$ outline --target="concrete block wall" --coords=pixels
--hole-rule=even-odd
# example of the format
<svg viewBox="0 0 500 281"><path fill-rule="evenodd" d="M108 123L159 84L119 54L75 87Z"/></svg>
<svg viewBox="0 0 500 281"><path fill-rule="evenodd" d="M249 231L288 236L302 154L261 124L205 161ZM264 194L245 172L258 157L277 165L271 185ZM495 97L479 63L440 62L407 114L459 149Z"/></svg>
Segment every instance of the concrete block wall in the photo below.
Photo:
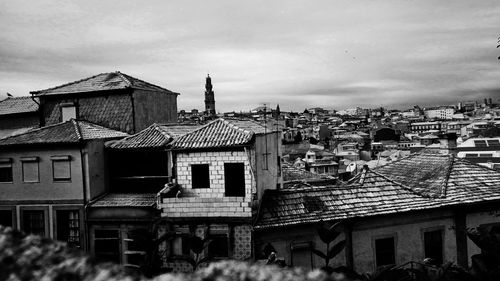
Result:
<svg viewBox="0 0 500 281"><path fill-rule="evenodd" d="M244 151L223 151L221 152L201 152L179 153L176 157L177 181L182 189L181 194L179 198L164 198L161 205L163 217L252 217L252 194L256 193L255 181L253 177L248 154ZM224 163L244 163L245 197L225 197L224 170ZM209 164L210 188L192 189L192 182L191 165L195 164Z"/></svg>

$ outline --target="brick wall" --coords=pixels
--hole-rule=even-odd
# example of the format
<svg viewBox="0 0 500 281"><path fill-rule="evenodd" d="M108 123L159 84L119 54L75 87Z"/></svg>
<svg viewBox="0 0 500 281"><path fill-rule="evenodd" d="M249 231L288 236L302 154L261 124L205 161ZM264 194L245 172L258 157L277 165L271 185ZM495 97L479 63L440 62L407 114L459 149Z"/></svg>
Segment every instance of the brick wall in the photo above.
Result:
<svg viewBox="0 0 500 281"><path fill-rule="evenodd" d="M245 151L228 151L224 152L202 152L180 153L176 155L177 173L177 180L182 189L181 197L177 198L164 198L161 205L162 211L162 216L167 217L252 217L251 209L252 195L256 190L248 155ZM225 197L224 172L224 163L244 163L245 197ZM209 164L210 188L193 189L191 182L191 164Z"/></svg>

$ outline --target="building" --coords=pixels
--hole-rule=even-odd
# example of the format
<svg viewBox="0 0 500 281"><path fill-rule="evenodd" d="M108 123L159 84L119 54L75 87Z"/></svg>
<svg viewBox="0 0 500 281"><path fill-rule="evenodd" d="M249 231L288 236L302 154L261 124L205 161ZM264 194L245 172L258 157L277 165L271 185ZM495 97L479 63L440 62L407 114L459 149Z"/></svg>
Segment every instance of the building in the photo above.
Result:
<svg viewBox="0 0 500 281"><path fill-rule="evenodd" d="M416 123L411 123L410 128L411 132L414 133L423 133L431 131L438 132L442 131L441 130L441 123L439 122L414 122Z"/></svg>
<svg viewBox="0 0 500 281"><path fill-rule="evenodd" d="M21 97L9 97L1 101L0 102L0 138L4 138L13 135L26 132L31 129L39 127L38 108L38 101L30 96L23 96Z"/></svg>
<svg viewBox="0 0 500 281"><path fill-rule="evenodd" d="M44 90L32 91L32 96L39 99L40 105L40 125L45 126L59 123L73 118L85 120L116 130L129 133L134 133L146 128L153 123L166 123L177 122L177 98L179 94L117 71L117 72L104 73Z"/></svg>
<svg viewBox="0 0 500 281"><path fill-rule="evenodd" d="M276 249L278 257L283 258L288 265L309 268L324 266L324 260L315 255L311 250L311 246L321 250L325 247L319 238L314 226L319 222L342 222L343 230L337 241L345 240L345 248L329 264L334 267L344 265L352 268L357 272L373 272L385 265L401 265L410 261L421 261L425 258L433 258L435 265L450 261L467 268L471 261L471 256L480 253L480 249L467 239L466 229L492 224L499 225L500 172L489 169L451 155L428 153L415 154L372 170L366 169L349 181L347 185L305 188L292 190L267 190L262 200L260 212L254 228L256 249L260 249L269 243Z"/></svg>
<svg viewBox="0 0 500 281"><path fill-rule="evenodd" d="M452 107L439 107L437 108L433 108L425 109L424 112L426 118L429 119L449 120L453 119L453 116L456 110Z"/></svg>
<svg viewBox="0 0 500 281"><path fill-rule="evenodd" d="M110 129L85 121L71 120L36 129L0 140L0 188L1 192L0 207L0 224L10 226L27 232L68 242L72 246L85 249L87 244L84 216L86 204L103 194L106 189L108 177L106 169L104 146L104 141L125 137L125 133Z"/></svg>
<svg viewBox="0 0 500 281"><path fill-rule="evenodd" d="M107 167L109 176L107 189L105 193L88 204L86 213L89 242L89 252L98 259L105 261L112 261L130 267L137 267L145 264L149 253L156 221L160 218L160 213L157 207L157 193L170 183L172 179L173 163L171 154L167 149L169 144L178 137L197 128L197 126L162 124L154 124L133 135L106 143Z"/></svg>
<svg viewBox="0 0 500 281"><path fill-rule="evenodd" d="M473 138L469 139L458 145L457 145L456 149L457 157L467 159L467 160L492 169L500 170L500 136L495 138Z"/></svg>
<svg viewBox="0 0 500 281"><path fill-rule="evenodd" d="M208 117L212 117L216 115L215 105L215 101L213 87L211 80L211 78L208 74L206 78L205 91L205 101L204 99L205 105L205 113Z"/></svg>
<svg viewBox="0 0 500 281"><path fill-rule="evenodd" d="M176 139L171 146L175 168L175 180L180 190L174 194L163 191L159 193L159 198L162 220L165 224L164 229L176 233L176 237L169 243L162 245L166 256L164 265L176 271L190 271L194 268L185 261L193 254L188 250L193 236L213 241L203 251L202 256L214 259L237 259L242 260L253 258L252 239L252 223L264 190L281 188L281 133L269 130L262 125L251 121L217 119L199 128Z"/></svg>

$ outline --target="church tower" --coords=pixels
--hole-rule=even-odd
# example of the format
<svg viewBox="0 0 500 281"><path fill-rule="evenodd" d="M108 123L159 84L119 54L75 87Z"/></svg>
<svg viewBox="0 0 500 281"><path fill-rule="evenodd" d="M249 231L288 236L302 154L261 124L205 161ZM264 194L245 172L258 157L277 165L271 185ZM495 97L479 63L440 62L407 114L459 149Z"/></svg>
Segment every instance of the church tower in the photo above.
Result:
<svg viewBox="0 0 500 281"><path fill-rule="evenodd" d="M216 115L215 106L215 102L213 88L211 80L211 78L208 74L206 78L205 91L205 114L208 116L214 116Z"/></svg>

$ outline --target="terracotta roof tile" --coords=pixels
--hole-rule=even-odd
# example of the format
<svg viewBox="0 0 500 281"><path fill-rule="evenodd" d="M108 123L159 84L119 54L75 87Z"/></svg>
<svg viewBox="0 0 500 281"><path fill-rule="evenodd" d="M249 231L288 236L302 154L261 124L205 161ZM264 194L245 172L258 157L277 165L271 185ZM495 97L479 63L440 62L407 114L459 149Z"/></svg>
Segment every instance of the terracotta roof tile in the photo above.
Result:
<svg viewBox="0 0 500 281"><path fill-rule="evenodd" d="M19 97L9 97L1 101L0 102L0 115L4 115L20 113L36 112L38 109L38 104L33 100L31 96L23 96Z"/></svg>
<svg viewBox="0 0 500 281"><path fill-rule="evenodd" d="M118 71L114 72L104 73L65 84L48 89L30 92L34 95L38 96L53 95L77 93L101 91L110 90L125 89L129 88L147 90L160 91L174 94L178 94L169 90L122 73Z"/></svg>
<svg viewBox="0 0 500 281"><path fill-rule="evenodd" d="M266 191L263 198L260 214L255 229L259 229L289 225L313 223L322 220L332 220L388 214L458 205L500 200L500 172L474 164L462 159L458 159L450 155L424 154L414 154L402 161L398 161L377 169L363 172L351 180L348 185L306 189L290 190ZM305 196L324 202L325 208L319 211L312 212L303 204ZM420 172L411 171L411 169L417 170Z"/></svg>
<svg viewBox="0 0 500 281"><path fill-rule="evenodd" d="M154 207L156 204L156 193L110 193L100 198L94 202L89 205L92 207Z"/></svg>
<svg viewBox="0 0 500 281"><path fill-rule="evenodd" d="M36 129L31 130L27 132L9 137L0 140L0 146L24 145L41 144L77 143L82 140L103 139L121 138L127 136L127 134L122 132L103 127L86 121L79 121L72 119L65 122Z"/></svg>
<svg viewBox="0 0 500 281"><path fill-rule="evenodd" d="M247 120L233 120L220 118L209 123L195 130L180 137L171 144L174 149L191 149L208 148L229 147L249 144L255 134L262 134L270 131L262 125L253 121Z"/></svg>
<svg viewBox="0 0 500 281"><path fill-rule="evenodd" d="M169 125L153 124L145 129L135 134L115 142L109 143L107 146L114 149L127 149L150 148L159 148L164 147L172 141L180 136L199 128L199 126L185 125Z"/></svg>

